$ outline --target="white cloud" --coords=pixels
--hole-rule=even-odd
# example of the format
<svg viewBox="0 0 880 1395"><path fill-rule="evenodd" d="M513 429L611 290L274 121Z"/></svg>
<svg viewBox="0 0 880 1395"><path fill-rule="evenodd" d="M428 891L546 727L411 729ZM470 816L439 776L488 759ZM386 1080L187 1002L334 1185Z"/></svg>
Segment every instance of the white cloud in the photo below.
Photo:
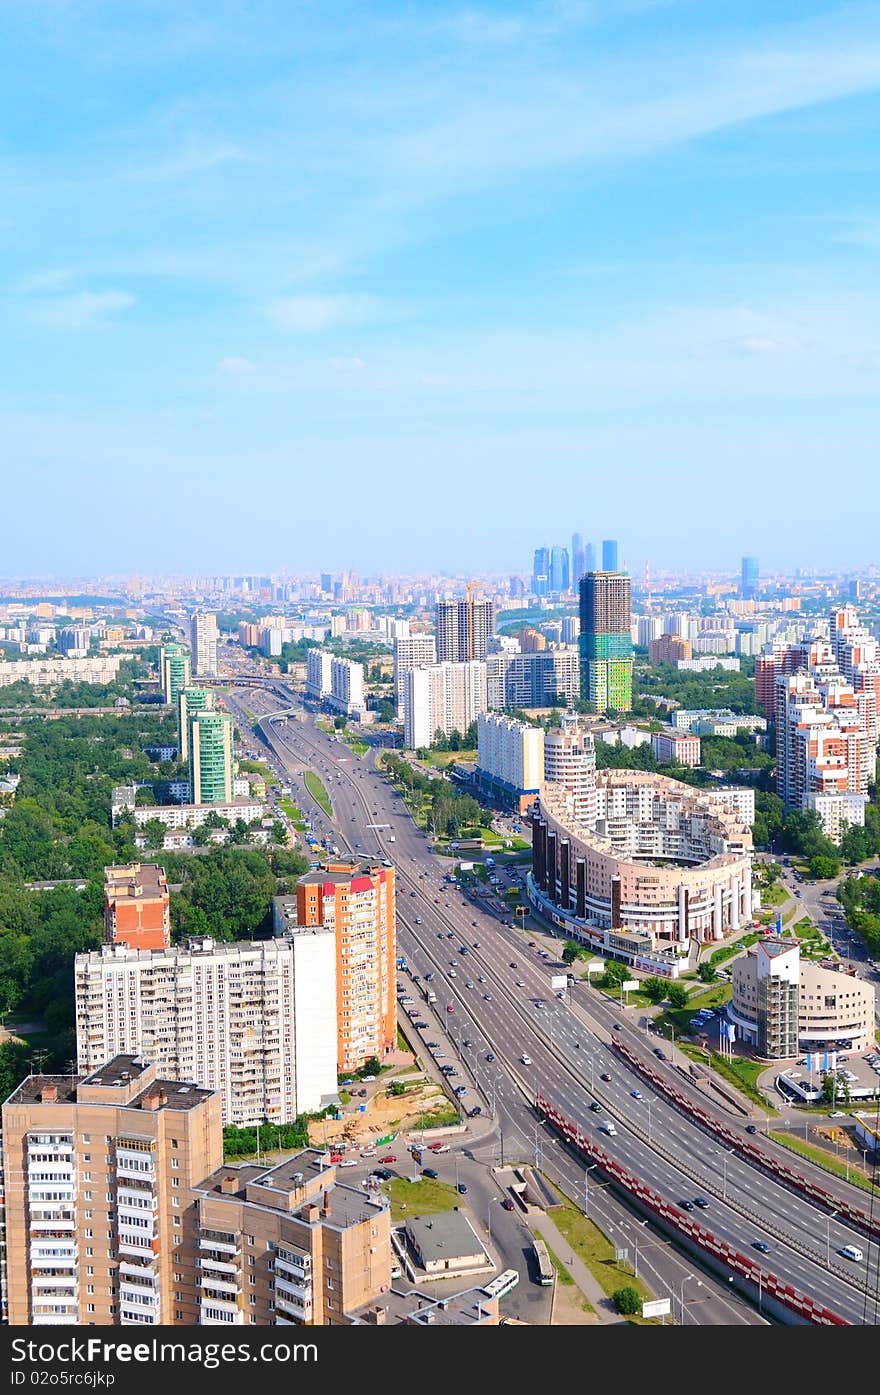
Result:
<svg viewBox="0 0 880 1395"><path fill-rule="evenodd" d="M29 318L41 324L58 329L78 329L94 327L108 323L119 313L131 308L135 303L135 297L127 292L115 291L93 292L84 290L66 295L42 298L34 302L28 309Z"/></svg>
<svg viewBox="0 0 880 1395"><path fill-rule="evenodd" d="M376 297L360 294L338 294L334 295L299 295L280 298L274 301L269 311L281 328L291 333L300 334L318 333L331 329L361 325L374 317L378 304Z"/></svg>

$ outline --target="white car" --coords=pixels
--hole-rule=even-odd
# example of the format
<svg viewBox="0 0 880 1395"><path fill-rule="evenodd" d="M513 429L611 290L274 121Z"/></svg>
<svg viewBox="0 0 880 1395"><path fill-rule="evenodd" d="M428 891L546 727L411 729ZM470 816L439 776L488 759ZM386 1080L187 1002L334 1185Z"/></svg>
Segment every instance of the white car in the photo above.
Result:
<svg viewBox="0 0 880 1395"><path fill-rule="evenodd" d="M352 1167L357 1166L357 1160L353 1159L344 1159L339 1162L338 1167Z"/></svg>
<svg viewBox="0 0 880 1395"><path fill-rule="evenodd" d="M532 1064L531 1059L527 1054L522 1054L520 1058L522 1064L527 1066Z"/></svg>

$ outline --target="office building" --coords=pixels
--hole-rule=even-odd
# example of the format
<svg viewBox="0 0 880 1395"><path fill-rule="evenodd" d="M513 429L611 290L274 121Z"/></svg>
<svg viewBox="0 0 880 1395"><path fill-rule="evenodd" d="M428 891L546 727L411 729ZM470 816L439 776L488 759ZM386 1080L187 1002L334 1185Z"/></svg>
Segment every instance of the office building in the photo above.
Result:
<svg viewBox="0 0 880 1395"><path fill-rule="evenodd" d="M437 661L435 636L433 634L411 634L404 638L395 638L393 642L394 686L394 696L397 716L402 719L404 711L404 685L405 675L413 669L435 666Z"/></svg>
<svg viewBox="0 0 880 1395"><path fill-rule="evenodd" d="M596 818L596 758L593 738L584 728L573 711L562 714L560 727L547 732L544 739L544 767L542 784L550 783L565 793L572 817L579 824L588 828L594 827Z"/></svg>
<svg viewBox="0 0 880 1395"><path fill-rule="evenodd" d="M544 733L542 728L495 714L481 713L477 719L478 753L476 780L481 789L497 802L520 813L525 813L537 796L542 778L544 759Z"/></svg>
<svg viewBox="0 0 880 1395"><path fill-rule="evenodd" d="M475 600L470 596L465 600L437 602L435 609L435 622L437 662L461 663L485 659L488 648L489 637L494 633L494 606L491 600Z"/></svg>
<svg viewBox="0 0 880 1395"><path fill-rule="evenodd" d="M584 548L584 575L589 572L597 570L597 554L595 544L587 542Z"/></svg>
<svg viewBox="0 0 880 1395"><path fill-rule="evenodd" d="M677 763L689 767L698 767L701 761L701 744L699 735L672 729L652 733L652 749L659 764Z"/></svg>
<svg viewBox="0 0 880 1395"><path fill-rule="evenodd" d="M206 710L193 712L189 718L188 732L191 798L195 805L230 803L233 795L233 720L230 714Z"/></svg>
<svg viewBox="0 0 880 1395"><path fill-rule="evenodd" d="M555 546L551 549L550 564L550 591L557 594L569 590L569 554L567 548Z"/></svg>
<svg viewBox="0 0 880 1395"><path fill-rule="evenodd" d="M438 730L447 737L457 730L463 737L480 712L488 711L487 661L465 663L439 663L431 667L410 670L404 677L404 744L411 749L431 746ZM506 656L490 656L496 661Z"/></svg>
<svg viewBox="0 0 880 1395"><path fill-rule="evenodd" d="M223 1153L220 1100L213 1091L161 1076L156 1064L126 1053L103 1062L85 1078L31 1075L15 1088L3 1106L2 1118L9 1324L16 1326L196 1325L199 1312L196 1217L190 1189L221 1164Z"/></svg>
<svg viewBox="0 0 880 1395"><path fill-rule="evenodd" d="M659 637L648 642L649 661L653 664L660 664L664 663L677 664L679 660L690 660L692 655L692 646L690 641L674 634L663 634Z"/></svg>
<svg viewBox="0 0 880 1395"><path fill-rule="evenodd" d="M120 944L129 948L150 950L167 948L170 943L170 898L164 869L155 864L132 863L126 866L106 867L104 873L104 915L105 937L108 943Z"/></svg>
<svg viewBox="0 0 880 1395"><path fill-rule="evenodd" d="M874 1046L875 987L842 967L832 968L801 960L798 940L765 938L732 963L732 997L727 1006L727 1018L735 1025L736 1037L750 1044L763 1059L793 1059L804 1053L846 1052L861 1053Z"/></svg>
<svg viewBox="0 0 880 1395"><path fill-rule="evenodd" d="M310 927L322 927L335 933L336 975L337 1062L340 1074L361 1068L372 1056L381 1060L396 1046L396 928L395 873L391 866L341 859L328 861L299 879L296 889L297 922L301 932ZM409 677L424 671L416 670Z"/></svg>
<svg viewBox="0 0 880 1395"><path fill-rule="evenodd" d="M214 711L214 690L192 686L187 686L181 690L178 696L178 756L180 760L189 760L189 728L190 718L197 712Z"/></svg>
<svg viewBox="0 0 880 1395"><path fill-rule="evenodd" d="M740 595L742 599L756 599L759 593L759 568L758 559L754 557L742 557L741 564Z"/></svg>
<svg viewBox="0 0 880 1395"><path fill-rule="evenodd" d="M608 708L626 712L631 707L633 652L631 632L631 580L627 574L603 571L588 573L580 581L580 696L591 705L594 711L601 712Z"/></svg>
<svg viewBox="0 0 880 1395"><path fill-rule="evenodd" d="M364 670L362 664L354 661L333 656L330 669L331 687L329 698L330 705L336 710L348 716L360 715L364 710L366 705L364 690Z"/></svg>
<svg viewBox="0 0 880 1395"><path fill-rule="evenodd" d="M533 558L532 583L532 593L538 597L543 597L549 595L550 583L550 551L548 547L540 547L535 550Z"/></svg>
<svg viewBox="0 0 880 1395"><path fill-rule="evenodd" d="M618 569L618 544L616 540L605 539L602 543L602 572L616 572Z"/></svg>
<svg viewBox="0 0 880 1395"><path fill-rule="evenodd" d="M334 936L327 930L290 927L283 936L261 941L218 942L210 937L195 937L184 944L153 951L111 946L74 957L78 1067L87 1073L114 1054L144 1050L161 1073L190 1080L217 1092L224 1124L286 1123L302 1112L320 1110L336 1096L336 961Z"/></svg>
<svg viewBox="0 0 880 1395"><path fill-rule="evenodd" d="M586 572L584 540L580 533L573 533L571 540L571 585L573 589L577 590L580 579Z"/></svg>
<svg viewBox="0 0 880 1395"><path fill-rule="evenodd" d="M191 663L189 651L177 642L169 642L162 645L160 652L160 669L164 699L166 704L176 707L179 693L191 683Z"/></svg>
<svg viewBox="0 0 880 1395"><path fill-rule="evenodd" d="M321 649L310 648L307 653L306 660L307 669L305 691L311 697L320 701L330 696L331 690L331 668L333 655Z"/></svg>
<svg viewBox="0 0 880 1395"><path fill-rule="evenodd" d="M216 615L208 612L197 612L192 616L191 627L192 666L193 676L216 676L218 671L217 650L219 636Z"/></svg>

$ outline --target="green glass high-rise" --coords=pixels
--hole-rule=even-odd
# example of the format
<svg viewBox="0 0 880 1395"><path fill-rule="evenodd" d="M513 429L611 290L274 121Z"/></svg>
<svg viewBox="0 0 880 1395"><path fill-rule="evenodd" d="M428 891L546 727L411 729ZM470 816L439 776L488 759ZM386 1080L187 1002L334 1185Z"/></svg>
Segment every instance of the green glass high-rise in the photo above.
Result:
<svg viewBox="0 0 880 1395"><path fill-rule="evenodd" d="M232 799L233 765L233 719L229 714L213 711L194 712L189 719L189 750L191 794L192 804L230 803Z"/></svg>
<svg viewBox="0 0 880 1395"><path fill-rule="evenodd" d="M176 706L180 692L191 682L191 663L189 650L177 642L170 642L163 645L160 652L160 668L164 699L167 704Z"/></svg>
<svg viewBox="0 0 880 1395"><path fill-rule="evenodd" d="M627 574L614 571L587 572L580 581L579 598L581 631L579 636L581 697L597 712L613 709L622 712L630 710L632 702L633 647L631 633L631 580Z"/></svg>
<svg viewBox="0 0 880 1395"><path fill-rule="evenodd" d="M212 690L199 687L186 686L178 695L178 759L189 760L189 721L191 716L197 712L214 710L214 694Z"/></svg>

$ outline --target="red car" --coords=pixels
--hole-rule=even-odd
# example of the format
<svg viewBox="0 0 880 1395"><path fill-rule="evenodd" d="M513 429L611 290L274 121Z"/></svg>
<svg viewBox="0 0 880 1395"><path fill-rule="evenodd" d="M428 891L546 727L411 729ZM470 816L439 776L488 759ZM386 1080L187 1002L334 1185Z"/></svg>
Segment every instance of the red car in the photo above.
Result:
<svg viewBox="0 0 880 1395"><path fill-rule="evenodd" d="M397 1159L396 1155L387 1155L379 1158L379 1164L385 1164L396 1163Z"/></svg>
<svg viewBox="0 0 880 1395"><path fill-rule="evenodd" d="M429 1150L434 1151L439 1150L443 1145L439 1142L433 1142L428 1145Z"/></svg>
<svg viewBox="0 0 880 1395"><path fill-rule="evenodd" d="M454 1004L448 1003L446 1007L447 1014L454 1012Z"/></svg>
<svg viewBox="0 0 880 1395"><path fill-rule="evenodd" d="M509 1198L504 1198L501 1203L503 1209L510 1211L514 1209L514 1202Z"/></svg>

